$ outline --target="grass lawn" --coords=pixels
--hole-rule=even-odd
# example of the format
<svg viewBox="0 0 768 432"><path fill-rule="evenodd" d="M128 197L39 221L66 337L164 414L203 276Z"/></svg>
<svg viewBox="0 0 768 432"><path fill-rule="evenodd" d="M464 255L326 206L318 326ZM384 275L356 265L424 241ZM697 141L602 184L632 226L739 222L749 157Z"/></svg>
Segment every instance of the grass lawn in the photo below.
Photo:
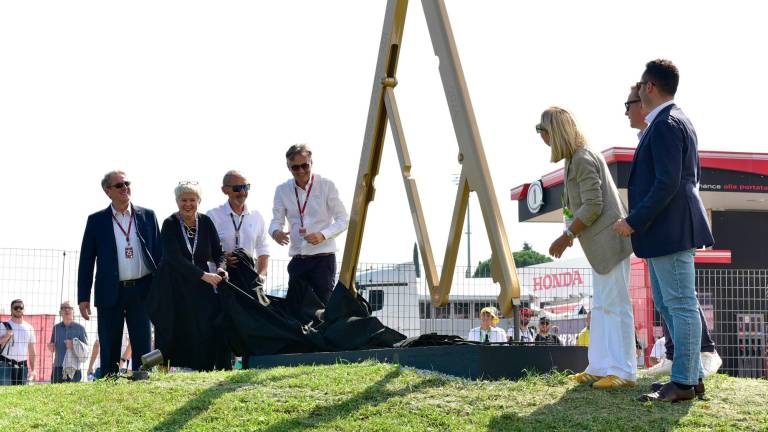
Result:
<svg viewBox="0 0 768 432"><path fill-rule="evenodd" d="M708 398L676 404L641 403L634 400L651 381L642 379L637 389L601 391L572 384L561 374L533 375L518 381L471 381L412 370L394 365L368 363L207 373L155 374L150 381L133 383L123 380L91 383L0 387L0 431L54 430L120 431L237 430L293 431L314 430L339 431L431 431L469 430L476 431L576 431L591 430L768 431L768 380L739 379L718 375L706 380Z"/></svg>

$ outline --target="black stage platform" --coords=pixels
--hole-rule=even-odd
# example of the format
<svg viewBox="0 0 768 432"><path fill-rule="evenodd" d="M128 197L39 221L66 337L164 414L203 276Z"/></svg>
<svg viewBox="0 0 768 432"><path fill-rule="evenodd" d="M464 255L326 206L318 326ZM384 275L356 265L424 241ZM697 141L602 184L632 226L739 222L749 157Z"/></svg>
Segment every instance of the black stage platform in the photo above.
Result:
<svg viewBox="0 0 768 432"><path fill-rule="evenodd" d="M265 368L279 366L290 366L320 364L334 364L339 361L358 362L373 359L383 362L395 363L420 369L431 370L455 376L473 379L516 379L522 377L525 371L547 372L551 370L568 370L576 372L584 371L588 363L586 347L544 345L538 346L477 345L455 345L447 346L378 349L350 351L256 356L250 356L249 361L249 368Z"/></svg>

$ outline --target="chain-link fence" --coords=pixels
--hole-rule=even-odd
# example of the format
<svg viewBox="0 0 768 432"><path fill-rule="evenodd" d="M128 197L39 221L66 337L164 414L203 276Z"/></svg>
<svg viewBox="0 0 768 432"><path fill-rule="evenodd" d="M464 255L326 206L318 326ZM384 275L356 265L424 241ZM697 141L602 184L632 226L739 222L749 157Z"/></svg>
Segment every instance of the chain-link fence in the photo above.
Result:
<svg viewBox="0 0 768 432"><path fill-rule="evenodd" d="M480 311L487 306L497 306L499 287L489 278L473 278L464 266L455 269L449 304L438 308L431 304L428 286L414 263L394 264L368 264L359 265L355 284L383 323L410 337L426 333L453 334L466 337L471 329L480 325ZM768 310L768 270L721 270L697 269L697 288L700 304L712 338L723 361L720 372L742 377L768 377L768 357L766 353L766 314ZM70 300L76 307L78 251L0 248L0 320L9 320L11 300L19 298L25 301L25 317L36 330L36 367L40 380L50 380L53 354L47 349L53 327L60 319L58 312L61 301ZM529 324L536 331L539 316L550 318L552 331L563 345L575 345L586 324L586 314L592 307L592 269L583 267L558 267L556 262L518 269L521 286L521 306L529 308L534 314ZM633 259L630 292L633 304L640 367L649 366L655 340L662 335L661 320L653 308L647 268L642 260ZM271 260L265 289L272 295L284 297L288 286L287 261ZM83 320L77 310L75 321L85 326L89 339L95 339L98 309L90 321ZM513 328L512 319L502 316L498 326L506 330Z"/></svg>

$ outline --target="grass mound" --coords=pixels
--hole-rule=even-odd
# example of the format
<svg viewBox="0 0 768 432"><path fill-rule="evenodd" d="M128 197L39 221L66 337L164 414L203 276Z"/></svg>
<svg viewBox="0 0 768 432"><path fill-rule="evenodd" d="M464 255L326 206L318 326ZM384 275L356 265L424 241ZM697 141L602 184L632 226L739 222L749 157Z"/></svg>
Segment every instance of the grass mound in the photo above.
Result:
<svg viewBox="0 0 768 432"><path fill-rule="evenodd" d="M674 404L638 403L635 399L651 381L640 381L638 388L604 391L573 385L562 374L530 375L518 381L470 381L387 364L367 363L210 373L156 374L148 382L102 381L94 383L0 387L0 431L38 430L139 431L215 430L232 431L417 431L482 430L505 431L659 430L704 431L719 430L768 431L768 381L715 376L706 381L708 397L703 400Z"/></svg>

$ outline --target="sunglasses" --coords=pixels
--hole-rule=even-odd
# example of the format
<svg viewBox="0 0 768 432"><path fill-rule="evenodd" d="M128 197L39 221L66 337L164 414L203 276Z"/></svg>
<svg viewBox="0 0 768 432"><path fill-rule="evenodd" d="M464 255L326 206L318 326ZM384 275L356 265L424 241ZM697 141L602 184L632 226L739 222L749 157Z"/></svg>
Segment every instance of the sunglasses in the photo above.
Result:
<svg viewBox="0 0 768 432"><path fill-rule="evenodd" d="M131 182L129 181L123 181L125 182L116 183L108 187L112 188L117 189L129 188L131 184Z"/></svg>
<svg viewBox="0 0 768 432"><path fill-rule="evenodd" d="M73 307L61 307L61 310L73 310Z"/></svg>
<svg viewBox="0 0 768 432"><path fill-rule="evenodd" d="M634 99L636 100L632 100L626 101L624 104L626 112L627 111L628 111L631 105L635 103L641 102L641 100L639 99Z"/></svg>
<svg viewBox="0 0 768 432"><path fill-rule="evenodd" d="M11 309L16 310L24 310L24 306L15 306Z"/></svg>
<svg viewBox="0 0 768 432"><path fill-rule="evenodd" d="M246 183L247 184L230 185L226 185L226 186L231 188L233 192L239 193L240 192L244 190L245 191L249 191L250 189L250 184Z"/></svg>
<svg viewBox="0 0 768 432"><path fill-rule="evenodd" d="M538 123L535 127L537 133L541 134L543 132L549 132L546 129L539 124Z"/></svg>
<svg viewBox="0 0 768 432"><path fill-rule="evenodd" d="M304 164L290 165L289 167L292 172L298 172L299 170L308 171L310 167L310 163L302 163Z"/></svg>

